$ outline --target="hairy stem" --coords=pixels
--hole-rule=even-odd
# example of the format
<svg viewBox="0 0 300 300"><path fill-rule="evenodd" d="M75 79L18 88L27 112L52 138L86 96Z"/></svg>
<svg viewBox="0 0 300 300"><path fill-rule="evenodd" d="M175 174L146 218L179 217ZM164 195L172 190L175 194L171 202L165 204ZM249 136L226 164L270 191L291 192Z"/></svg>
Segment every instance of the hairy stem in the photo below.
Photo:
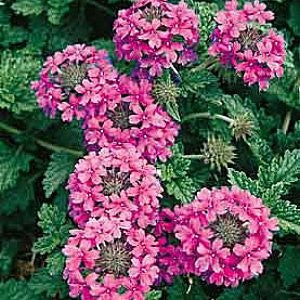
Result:
<svg viewBox="0 0 300 300"><path fill-rule="evenodd" d="M101 10L108 14L109 16L114 17L115 17L115 15L114 11L103 5L99 3L95 0L87 0L87 3L94 6L100 10Z"/></svg>
<svg viewBox="0 0 300 300"><path fill-rule="evenodd" d="M212 115L208 112L203 112L201 113L193 113L186 116L182 119L182 122L184 122L195 119L202 118L213 119L217 119L222 120L230 124L233 122L233 119L230 118L226 116L218 114Z"/></svg>
<svg viewBox="0 0 300 300"><path fill-rule="evenodd" d="M50 150L54 152L64 152L73 155L77 157L83 156L83 152L76 150L64 147L65 146L56 145L38 138L34 138L34 141L40 146L46 149ZM16 128L2 122L0 122L0 129L1 129L9 133L16 135L20 135L24 133L24 132Z"/></svg>
<svg viewBox="0 0 300 300"><path fill-rule="evenodd" d="M210 69L217 61L217 59L215 57L209 56L206 60L199 65L191 69L191 72L198 72L204 69Z"/></svg>
<svg viewBox="0 0 300 300"><path fill-rule="evenodd" d="M287 133L290 123L292 115L292 110L289 110L286 115L285 118L283 125L283 128L282 129L284 134L288 134Z"/></svg>
<svg viewBox="0 0 300 300"><path fill-rule="evenodd" d="M199 160L203 159L204 156L200 154L196 154L198 155L182 155L183 158L190 159Z"/></svg>

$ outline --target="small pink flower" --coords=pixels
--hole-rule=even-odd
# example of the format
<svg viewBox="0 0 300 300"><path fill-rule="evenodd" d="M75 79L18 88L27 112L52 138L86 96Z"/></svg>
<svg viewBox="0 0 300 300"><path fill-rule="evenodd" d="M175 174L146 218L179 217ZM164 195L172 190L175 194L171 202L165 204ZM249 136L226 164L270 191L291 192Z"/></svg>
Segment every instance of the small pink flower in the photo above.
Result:
<svg viewBox="0 0 300 300"><path fill-rule="evenodd" d="M156 1L144 0L138 0L128 9L119 11L118 17L114 24L115 35L114 40L118 57L123 58L129 61L133 60L137 61L140 67L148 72L149 75L153 77L162 74L164 68L170 68L173 63L187 64L189 62L195 60L196 57L194 49L199 40L198 23L198 19L195 13L187 7L183 1L176 5L169 3L165 0ZM185 49L189 49L195 55L188 55L183 53ZM175 40L179 38L179 42Z"/></svg>
<svg viewBox="0 0 300 300"><path fill-rule="evenodd" d="M224 187L220 189L213 188L212 191L204 188L197 195L195 201L180 208L176 208L175 215L181 216L179 224L175 225L174 231L176 238L180 240L180 247L185 254L189 256L191 262L185 268L189 268L190 272L200 276L210 283L228 286L237 286L240 281L248 280L261 273L263 269L262 262L270 256L272 243L273 231L277 230L277 220L270 217L270 210L263 205L261 199L254 197L247 191L243 191L236 187L230 189Z"/></svg>
<svg viewBox="0 0 300 300"><path fill-rule="evenodd" d="M53 118L59 110L62 112L61 118L65 122L71 122L75 116L79 120L84 118L89 110L91 104L99 103L99 107L103 106L104 98L102 94L106 90L110 90L111 96L114 96L113 90L115 86L114 83L117 77L117 73L109 61L107 50L96 50L96 48L89 46L76 44L69 46L61 52L56 52L52 57L48 57L40 73L40 79L32 84L32 88L35 92L39 106L43 109L46 114ZM101 110L106 110L104 106ZM111 108L114 104L110 103Z"/></svg>
<svg viewBox="0 0 300 300"><path fill-rule="evenodd" d="M63 254L67 257L64 273L64 277L68 283L71 297L77 297L81 296L82 299L104 299L108 300L115 299L125 300L140 299L144 299L146 294L150 289L157 277L159 269L156 265L156 259L157 253L152 246L157 244L154 236L147 234L141 229L121 229L121 236L108 238L102 230L107 224L108 220L101 220L91 219L86 224L84 229L71 230L71 236L68 241L63 250ZM139 243L132 243L132 237L140 236L150 246L138 249ZM120 293L121 289L125 288L125 292Z"/></svg>
<svg viewBox="0 0 300 300"><path fill-rule="evenodd" d="M114 144L120 145L124 143L129 143L133 145L142 153L144 157L153 162L158 158L164 161L172 154L169 149L175 142L175 138L178 134L179 126L175 123L164 109L159 105L154 103L154 100L151 95L151 85L149 81L145 80L136 81L126 76L121 76L118 80L118 88L119 98L115 99L114 106L107 106L104 112L97 110L89 110L84 120L83 125L85 140L88 150L93 151L98 151L105 147L111 148Z"/></svg>
<svg viewBox="0 0 300 300"><path fill-rule="evenodd" d="M103 148L98 154L92 152L87 156L82 159L76 164L74 173L71 173L67 188L70 190L69 203L70 215L81 228L84 228L87 216L96 218L109 217L113 223L107 222L112 226L110 230L102 229L114 236L120 235L120 228L128 227L128 224L137 224L145 228L149 225L155 225L157 221L157 212L159 205L158 197L161 198L162 188L156 176L156 171L154 167L150 165L132 145L127 144L126 148L122 147L114 149Z"/></svg>
<svg viewBox="0 0 300 300"><path fill-rule="evenodd" d="M269 81L275 77L279 77L283 76L283 66L286 54L285 47L285 43L283 37L271 29L266 28L265 33L259 28L265 26L266 22L274 19L274 15L271 11L266 11L266 5L256 0L252 3L246 3L242 9L238 10L237 1L233 1L227 1L225 5L225 10L218 13L216 17L217 26L212 35L212 43L208 51L210 55L218 57L222 64L232 66L238 73L243 75L244 82L250 86L258 83L260 90L266 90L269 86Z"/></svg>

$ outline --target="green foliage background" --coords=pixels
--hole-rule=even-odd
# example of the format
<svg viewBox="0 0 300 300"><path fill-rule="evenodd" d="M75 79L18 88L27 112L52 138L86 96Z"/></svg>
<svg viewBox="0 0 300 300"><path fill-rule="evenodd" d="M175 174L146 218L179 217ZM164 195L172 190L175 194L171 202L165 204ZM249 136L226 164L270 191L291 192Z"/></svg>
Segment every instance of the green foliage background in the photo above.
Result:
<svg viewBox="0 0 300 300"><path fill-rule="evenodd" d="M284 78L274 81L267 92L259 93L257 89L245 87L240 79L214 62L207 61L207 47L214 24L213 18L217 10L223 6L224 0L188 1L189 5L196 11L201 20L201 43L199 47L199 61L188 68L180 70L182 81L172 102L167 96L159 95L157 100L164 104L172 115L182 123L182 130L174 150L175 156L165 164L158 164L159 172L165 189L164 206L190 202L198 189L204 186L217 186L235 184L262 198L280 220L281 231L276 235L272 257L265 264L265 271L263 275L234 289L223 289L207 285L198 278L177 278L172 286L165 286L151 292L146 299L216 299L220 300L241 299L300 299L300 94L300 2L296 0L264 0L276 15L275 26L284 34L287 41L288 56ZM131 4L127 0L1 0L0 5L0 236L0 300L27 300L69 299L67 287L62 278L64 259L60 251L68 236L68 231L73 225L67 217L67 196L64 185L77 160L84 154L80 124L63 124L59 119L49 120L39 111L29 83L36 78L46 56L72 43L83 42L110 50L113 61L121 72L128 72L132 66L123 62L117 62L113 55L112 25L118 10ZM235 151L235 157L232 164L209 165L201 157L208 151L204 144L213 137ZM236 140L232 126L221 115L236 121L240 115L247 116L253 126L250 137ZM170 74L165 74L157 84L170 84ZM190 119L186 116L196 112L202 114L202 118Z"/></svg>

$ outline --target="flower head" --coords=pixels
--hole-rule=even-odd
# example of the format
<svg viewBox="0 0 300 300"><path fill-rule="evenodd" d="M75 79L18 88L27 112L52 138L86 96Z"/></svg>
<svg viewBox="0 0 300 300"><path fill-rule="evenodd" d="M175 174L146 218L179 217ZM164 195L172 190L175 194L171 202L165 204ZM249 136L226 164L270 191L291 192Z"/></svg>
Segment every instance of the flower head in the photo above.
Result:
<svg viewBox="0 0 300 300"><path fill-rule="evenodd" d="M205 163L210 165L211 168L215 168L220 171L222 167L228 168L226 167L230 164L231 164L236 156L235 152L235 147L231 145L226 142L220 137L208 136L207 144L206 142L201 152Z"/></svg>
<svg viewBox="0 0 300 300"><path fill-rule="evenodd" d="M222 188L209 190L205 188L198 193L194 202L175 209L175 214L185 216L176 224L174 229L175 235L180 241L183 252L194 257L192 273L200 276L210 283L214 283L218 285L233 286L237 286L240 281L247 280L263 272L262 261L270 256L271 251L273 231L277 230L277 220L270 217L270 211L262 203L261 199L254 197L247 191L241 190L235 187L231 189L224 187Z"/></svg>
<svg viewBox="0 0 300 300"><path fill-rule="evenodd" d="M103 221L103 226L102 231L115 237L119 236L121 229L127 228L137 223L144 228L150 225L155 225L157 218L157 210L159 206L158 198L161 197L162 189L158 180L155 175L156 171L154 166L148 164L146 160L140 157L140 155L133 146L130 145L126 148L110 149L104 148L98 154L91 153L83 159L80 159L70 177L67 187L70 191L69 201L70 215L80 227L84 227L85 222L91 217L98 218Z"/></svg>
<svg viewBox="0 0 300 300"><path fill-rule="evenodd" d="M109 239L98 229L102 227L101 221L92 219L86 223L85 229L71 230L71 236L62 251L67 258L64 273L64 277L67 281L70 289L70 296L75 297L82 296L82 299L103 299L107 300L114 299L118 299L131 300L133 295L139 295L141 300L154 282L158 275L158 268L156 265L156 256L158 251L157 242L153 236L145 233L143 229L135 228L128 230L123 230L120 236L117 238L112 237ZM131 236L144 235L146 240L151 240L151 252L147 247L142 250L136 251L137 244L133 243ZM135 254L139 251L139 255Z"/></svg>
<svg viewBox="0 0 300 300"><path fill-rule="evenodd" d="M243 75L243 79L246 84L251 85L258 83L261 90L267 89L272 78L283 76L283 66L286 54L284 38L272 29L268 29L265 25L267 21L274 19L274 14L270 11L266 11L266 5L256 0L252 3L246 3L242 9L238 9L237 0L226 1L225 11L220 11L216 16L217 27L214 31L212 37L212 44L209 49L210 54L219 58L222 64L231 66L239 73Z"/></svg>
<svg viewBox="0 0 300 300"><path fill-rule="evenodd" d="M146 80L135 81L126 76L121 76L118 81L118 97L114 106L108 107L106 111L92 110L86 117L83 124L85 139L88 148L96 151L104 147L112 147L126 143L132 144L142 153L144 157L153 162L158 158L164 161L172 154L170 148L174 143L175 137L177 136L179 127L162 107L154 102L151 93L152 85Z"/></svg>
<svg viewBox="0 0 300 300"><path fill-rule="evenodd" d="M183 65L195 59L195 52L193 49L197 44L199 40L198 31L198 19L194 12L188 8L184 1L176 5L169 3L165 0L149 1L151 0L138 0L129 8L125 10L121 10L114 25L115 33L114 40L118 57L123 58L129 61L133 60L138 62L141 68L147 70L151 76L161 75L164 68L170 68L173 63L178 63Z"/></svg>
<svg viewBox="0 0 300 300"><path fill-rule="evenodd" d="M109 62L108 54L106 50L97 50L94 47L77 44L69 46L61 52L57 52L52 56L48 57L40 74L40 79L32 84L33 91L35 90L39 105L48 116L54 117L58 111L63 112L61 116L63 121L70 122L75 116L78 120L84 118L91 104L103 105L106 92L114 86L117 76L117 72Z"/></svg>

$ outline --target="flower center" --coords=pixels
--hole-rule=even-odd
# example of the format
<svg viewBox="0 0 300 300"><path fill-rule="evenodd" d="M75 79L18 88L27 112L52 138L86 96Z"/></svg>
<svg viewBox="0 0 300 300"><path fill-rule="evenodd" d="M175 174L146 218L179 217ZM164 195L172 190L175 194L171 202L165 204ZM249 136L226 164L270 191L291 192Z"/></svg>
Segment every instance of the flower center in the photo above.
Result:
<svg viewBox="0 0 300 300"><path fill-rule="evenodd" d="M60 78L62 82L62 86L66 92L70 92L70 91L74 90L77 85L82 83L82 81L86 78L88 67L86 64L72 64L62 68L62 72L60 76Z"/></svg>
<svg viewBox="0 0 300 300"><path fill-rule="evenodd" d="M163 16L163 12L161 8L159 7L149 6L151 7L146 7L143 12L143 16L148 22L152 22L155 19L161 20L162 16Z"/></svg>
<svg viewBox="0 0 300 300"><path fill-rule="evenodd" d="M262 31L256 28L247 27L247 29L241 32L240 37L239 35L238 41L241 45L243 51L248 50L257 51L257 42L259 42L261 40L262 36Z"/></svg>
<svg viewBox="0 0 300 300"><path fill-rule="evenodd" d="M110 170L108 170L106 177L103 178L103 194L106 196L110 196L114 194L115 194L119 195L121 191L126 189L130 187L131 186L129 173L119 172L121 171L117 168L113 168Z"/></svg>
<svg viewBox="0 0 300 300"><path fill-rule="evenodd" d="M233 248L235 244L240 243L240 244L244 242L247 236L247 227L243 226L243 222L236 217L229 213L226 213L226 214L219 216L215 222L211 224L211 229L215 232L215 236L223 240L224 246L228 247Z"/></svg>
<svg viewBox="0 0 300 300"><path fill-rule="evenodd" d="M119 241L115 241L115 242L103 245L100 248L100 256L96 263L96 265L100 270L101 273L109 273L113 274L117 277L121 275L126 275L131 265L131 260L132 256L128 247L125 242Z"/></svg>
<svg viewBox="0 0 300 300"><path fill-rule="evenodd" d="M114 127L119 128L120 128L123 130L130 128L131 126L129 119L131 112L129 108L129 104L123 102L117 106L113 111L108 111L107 115L111 120L113 123Z"/></svg>

